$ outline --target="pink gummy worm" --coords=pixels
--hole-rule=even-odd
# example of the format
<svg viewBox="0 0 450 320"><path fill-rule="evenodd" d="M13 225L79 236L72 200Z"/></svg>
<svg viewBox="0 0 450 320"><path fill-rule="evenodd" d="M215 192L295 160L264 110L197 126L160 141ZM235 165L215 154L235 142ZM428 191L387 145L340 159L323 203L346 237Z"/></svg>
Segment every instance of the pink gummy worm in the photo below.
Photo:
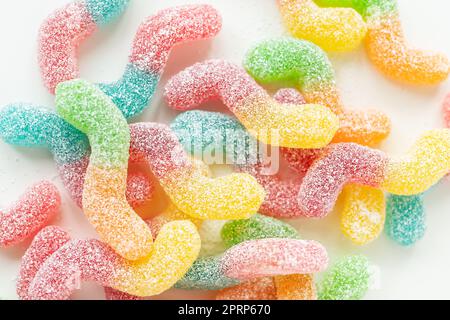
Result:
<svg viewBox="0 0 450 320"><path fill-rule="evenodd" d="M70 241L70 237L68 233L61 228L53 226L49 226L41 230L36 236L28 249L22 259L20 270L17 282L17 295L23 300L29 300L32 298L29 294L30 285L38 271L47 259L60 248L68 242Z"/></svg>
<svg viewBox="0 0 450 320"><path fill-rule="evenodd" d="M290 239L262 239L244 242L229 249L222 258L222 269L225 275L231 278L241 280L248 280L254 278L279 275L300 274L306 274L319 272L324 270L328 264L328 257L326 249L319 242Z"/></svg>
<svg viewBox="0 0 450 320"><path fill-rule="evenodd" d="M76 1L69 4L62 8L57 10L46 19L39 30L39 49L38 58L42 76L46 86L53 95L56 87L59 83L79 77L79 69L77 61L77 49L81 42L93 33L97 29L96 25L83 2Z"/></svg>
<svg viewBox="0 0 450 320"><path fill-rule="evenodd" d="M92 281L107 287L111 285L111 282L115 272L120 265L125 263L125 260L115 253L113 249L106 244L94 239L89 240L73 240L65 244L54 253L46 261L38 271L29 288L29 294L33 299L44 300L64 300L68 299L74 290L78 289L81 285L80 281Z"/></svg>
<svg viewBox="0 0 450 320"><path fill-rule="evenodd" d="M82 205L82 197L86 171L89 164L89 157L87 156L75 162L59 165L58 168L59 173L64 185L69 192L72 198L81 209ZM154 193L155 187L154 183L142 173L132 173L128 175L127 184L127 188L126 195L128 203L134 208L136 208L152 198Z"/></svg>
<svg viewBox="0 0 450 320"><path fill-rule="evenodd" d="M222 24L222 20L220 14L211 5L187 5L165 9L160 11L155 15L148 18L141 24L134 39L130 62L137 66L141 69L157 75L161 74L164 67L167 61L171 50L176 44L187 41L191 41L213 37L221 30Z"/></svg>
<svg viewBox="0 0 450 320"><path fill-rule="evenodd" d="M297 199L308 217L323 217L329 213L333 208L342 189L346 184L351 183L374 187L378 187L383 180L388 159L386 155L382 152L352 143L342 143L331 145L325 149L323 157L318 160L311 166L303 180Z"/></svg>
<svg viewBox="0 0 450 320"><path fill-rule="evenodd" d="M43 181L31 187L21 196L19 200L15 203L5 212L0 212L0 247L8 247L19 243L32 236L45 226L59 211L61 203L60 195L56 187L50 182Z"/></svg>
<svg viewBox="0 0 450 320"><path fill-rule="evenodd" d="M195 64L176 75L169 81L165 89L165 97L169 106L175 109L184 111L195 108L205 102L216 99L220 99L232 112L236 111L242 101L250 97L256 96L269 97L266 91L262 88L248 75L244 69L231 63L220 60L210 60L204 62Z"/></svg>

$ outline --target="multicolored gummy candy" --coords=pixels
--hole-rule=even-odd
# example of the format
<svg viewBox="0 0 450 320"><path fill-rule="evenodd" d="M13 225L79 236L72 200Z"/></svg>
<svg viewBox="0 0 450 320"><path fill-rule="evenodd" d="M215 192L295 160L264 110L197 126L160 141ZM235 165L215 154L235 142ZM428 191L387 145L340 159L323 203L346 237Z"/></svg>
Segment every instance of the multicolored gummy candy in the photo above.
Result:
<svg viewBox="0 0 450 320"><path fill-rule="evenodd" d="M61 178L66 188L78 206L82 208L82 194L86 171L89 163L90 149L89 141L85 135L64 120L54 112L42 107L19 104L5 106L0 112L0 137L8 144L24 147L40 147L49 149L55 161ZM151 181L141 174L130 173L127 183L127 200L134 208L152 197L154 187Z"/></svg>
<svg viewBox="0 0 450 320"><path fill-rule="evenodd" d="M99 84L100 88L110 96L126 117L130 118L141 112L147 107L166 64L170 51L175 45L187 41L209 38L217 34L221 28L221 19L219 14L213 7L202 5L190 5L166 9L149 18L140 26L135 39L131 61L122 79L112 84ZM86 137L81 133L56 115L46 109L34 110L35 106L20 104L13 104L2 109L0 119L0 133L3 139L9 143L24 146L45 146L51 150L56 160L61 177L75 202L81 207L81 196L85 173L89 160L89 145ZM103 25L124 9L128 1L122 0L91 0L75 2L58 11L43 24L40 34L40 58L42 74L52 93L58 83L78 76L78 68L76 58L76 47L92 30L92 22ZM141 194L151 185L147 179L142 186L134 184L141 178L130 176L128 199L136 207L151 196L151 194Z"/></svg>
<svg viewBox="0 0 450 320"><path fill-rule="evenodd" d="M19 243L31 237L49 223L51 219L55 217L59 211L61 204L61 197L56 187L51 182L43 181L29 188L8 210L4 211L0 210L0 248L10 247Z"/></svg>
<svg viewBox="0 0 450 320"><path fill-rule="evenodd" d="M331 211L340 192L345 184L352 183L378 188L393 194L406 196L421 194L438 182L450 171L450 129L436 129L424 133L404 156L390 157L382 152L354 144L341 144L331 145L325 155L313 164L303 180L298 199L305 212L314 217L322 217Z"/></svg>
<svg viewBox="0 0 450 320"><path fill-rule="evenodd" d="M349 256L335 263L326 273L318 286L319 288L318 296L319 300L359 300L363 298L369 287L370 277L369 266L369 262L367 258L363 256Z"/></svg>
<svg viewBox="0 0 450 320"><path fill-rule="evenodd" d="M53 94L56 87L59 83L79 77L79 71L77 59L77 49L81 42L97 30L97 28L110 23L123 13L128 5L129 0L82 0L72 2L57 10L48 17L42 25L39 32L39 62L45 85Z"/></svg>
<svg viewBox="0 0 450 320"><path fill-rule="evenodd" d="M70 241L70 236L66 231L59 227L53 226L49 226L42 229L35 237L22 258L20 268L19 275L17 281L16 290L18 295L21 300L31 300L34 298L30 295L29 290L30 286L39 270L48 258L63 246Z"/></svg>
<svg viewBox="0 0 450 320"><path fill-rule="evenodd" d="M316 0L316 3L322 6L337 7L350 7L359 12L366 21L368 30L366 38L366 50L370 59L381 72L392 79L412 84L427 85L433 85L438 84L444 81L448 78L450 67L450 61L446 56L426 51L410 48L406 42L404 33L402 27L400 16L396 0L368 0L364 1L346 0Z"/></svg>
<svg viewBox="0 0 450 320"><path fill-rule="evenodd" d="M293 239L283 239L272 238L268 239L251 240L241 243L226 250L224 254L215 256L198 259L193 265L186 275L176 284L176 288L187 289L216 290L236 285L243 281L261 277L296 274L306 274L319 272L325 269L328 261L326 250L318 243L314 241L308 241Z"/></svg>
<svg viewBox="0 0 450 320"><path fill-rule="evenodd" d="M265 84L280 84L284 86L295 86L300 90L307 102L326 106L340 118L340 128L334 137L333 142L352 142L372 146L377 145L389 135L391 126L389 118L381 112L373 110L350 110L344 108L336 85L335 74L331 64L326 55L319 47L307 41L285 38L277 38L261 42L248 52L244 62L246 70L259 82ZM313 149L318 147L309 147Z"/></svg>
<svg viewBox="0 0 450 320"><path fill-rule="evenodd" d="M312 0L277 0L280 12L284 23L289 32L296 38L311 41L327 51L345 52L354 50L361 44L366 34L367 30L366 24L360 15L353 8L321 8Z"/></svg>
<svg viewBox="0 0 450 320"><path fill-rule="evenodd" d="M109 244L121 255L130 260L135 260L147 256L152 250L153 237L146 223L139 217L125 199L130 143L130 133L128 125L123 115L110 99L96 86L82 80L72 80L58 85L56 92L56 103L57 111L63 119L88 136L92 151L85 177L82 202L85 215L105 242Z"/></svg>
<svg viewBox="0 0 450 320"><path fill-rule="evenodd" d="M139 123L131 125L131 156L134 161L147 163L150 169L176 207L193 218L204 220L208 219L217 220L240 219L248 218L256 213L264 200L265 194L264 190L253 177L247 174L237 173L219 177L214 179L205 176L204 171L195 166L191 158L187 155L175 134L166 125L151 123Z"/></svg>
<svg viewBox="0 0 450 320"><path fill-rule="evenodd" d="M199 254L201 242L196 228L190 221L179 221L166 224L161 230L155 241L152 252L138 261L127 260L116 254L114 250L106 244L97 240L75 240L67 241L55 252L46 258L41 265L30 283L30 277L22 287L22 294L36 300L59 300L68 299L82 281L92 281L104 286L132 295L142 297L157 295L167 290L186 273ZM47 247L54 248L53 239L50 236L49 244L34 243L30 250L35 251ZM35 253L31 252L25 255L32 258Z"/></svg>
<svg viewBox="0 0 450 320"><path fill-rule="evenodd" d="M120 80L109 84L99 84L100 88L109 95L126 117L130 118L140 113L148 106L163 72L172 48L180 43L214 37L220 30L222 25L220 14L212 7L208 5L187 5L162 10L146 19L140 26L135 37L131 54L123 76ZM42 76L47 87L53 93L59 83L79 77L77 57L77 48L81 42L95 30L98 24L102 25L109 21L120 9L124 9L128 0L91 0L87 2L89 15L86 11L84 2L76 2L50 16L42 25L39 38L39 59Z"/></svg>
<svg viewBox="0 0 450 320"><path fill-rule="evenodd" d="M196 218L205 219L242 219L250 216L257 211L264 198L264 191L251 176L243 174L234 174L214 179L206 177L203 172L195 167L176 137L167 126L159 124L143 123L131 125L131 132L122 114L107 96L95 86L82 80L74 80L59 85L57 89L57 108L60 115L77 128L88 135L92 148L92 152L85 180L83 196L83 207L86 214L104 240L120 253L130 259L135 259L149 253L151 239L151 233L147 226L124 200L126 179L131 138L131 155L135 161L147 163L153 173L173 202L181 211Z"/></svg>
<svg viewBox="0 0 450 320"><path fill-rule="evenodd" d="M205 102L215 99L220 99L248 130L254 136L260 141L270 145L298 148L318 148L326 146L331 141L339 126L339 122L336 116L325 107L319 105L283 106L272 99L266 91L262 88L241 68L231 63L219 60L210 60L205 62L196 64L174 76L168 83L165 89L165 97L169 106L175 109L184 111L192 109Z"/></svg>

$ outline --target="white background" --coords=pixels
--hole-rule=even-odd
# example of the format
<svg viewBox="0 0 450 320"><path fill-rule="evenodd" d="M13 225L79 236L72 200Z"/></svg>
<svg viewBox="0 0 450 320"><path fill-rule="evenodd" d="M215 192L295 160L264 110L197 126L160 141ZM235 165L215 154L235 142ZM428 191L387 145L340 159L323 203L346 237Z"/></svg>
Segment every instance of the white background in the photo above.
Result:
<svg viewBox="0 0 450 320"><path fill-rule="evenodd" d="M141 21L161 8L188 3L211 3L223 14L224 28L216 39L177 48L171 57L165 74L152 105L139 120L148 121L170 122L176 113L167 108L161 98L161 92L167 78L195 62L211 57L226 59L240 64L247 49L254 43L266 38L285 35L274 0L159 0L134 0L122 19L96 33L83 44L80 51L81 76L92 81L108 81L118 79L123 71L135 32ZM450 182L444 181L425 197L428 216L428 230L425 238L412 248L401 248L383 235L371 245L361 248L353 246L339 231L337 213L321 221L294 220L304 238L319 240L327 247L332 259L350 253L365 253L379 270L380 283L367 294L367 299L450 299L450 196ZM331 56L345 104L356 108L375 107L387 113L393 120L393 134L383 146L384 151L401 154L423 130L442 127L441 104L446 93L450 92L449 81L436 88L422 88L402 86L385 79L368 62L364 49L348 54ZM16 0L2 2L0 13L0 37L2 44L0 55L0 107L12 102L30 102L53 108L53 98L42 85L37 64L37 32L41 23L49 13L69 1L53 0ZM96 236L80 210L76 208L62 187L50 155L44 151L17 149L0 142L0 207L5 208L24 191L27 186L42 179L50 179L58 185L63 194L63 212L58 224L68 227L75 237ZM450 20L448 16L450 5L449 0L399 0L401 15L406 34L411 43L420 48L436 49L450 55ZM28 244L0 251L0 299L15 299L15 280L20 259ZM102 298L102 291L96 286L88 283L74 298ZM164 298L184 297L191 298L203 298L209 295L175 291L164 294Z"/></svg>

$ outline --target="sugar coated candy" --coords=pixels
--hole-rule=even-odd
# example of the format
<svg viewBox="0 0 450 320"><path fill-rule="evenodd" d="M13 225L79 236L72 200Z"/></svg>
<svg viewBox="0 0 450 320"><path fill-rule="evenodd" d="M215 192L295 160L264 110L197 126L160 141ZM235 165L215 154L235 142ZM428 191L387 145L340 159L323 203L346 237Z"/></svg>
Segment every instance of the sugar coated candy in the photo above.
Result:
<svg viewBox="0 0 450 320"><path fill-rule="evenodd" d="M128 119L141 112L147 107L156 89L172 48L180 43L213 37L220 31L222 24L220 15L214 8L208 5L187 5L162 10L146 19L139 27L134 40L129 62L121 79L115 82L99 84L100 88L112 98L114 102ZM123 11L129 0L89 0L85 3L81 1L73 3L51 15L42 25L39 36L39 61L44 82L50 91L54 93L56 87L59 83L79 77L77 57L77 48L84 39L96 30L97 25L103 25Z"/></svg>
<svg viewBox="0 0 450 320"><path fill-rule="evenodd" d="M366 50L370 59L379 70L387 76L396 80L412 84L427 85L433 85L438 84L446 80L449 74L450 66L450 62L448 58L442 54L430 52L409 47L406 41L403 30L397 3L397 0L376 0L364 1L342 0L316 0L316 3L322 6L333 7L350 7L359 12L366 21L368 30L365 42Z"/></svg>
<svg viewBox="0 0 450 320"><path fill-rule="evenodd" d="M105 287L109 287L127 294L142 297L157 295L167 290L186 273L197 257L200 249L200 239L196 227L189 221L176 221L164 225L155 241L152 252L147 256L137 261L126 260L120 256L108 245L97 240L72 240L66 243L50 256L39 269L29 287L28 294L32 299L41 300L61 300L68 299L74 290L78 289L81 281L93 281Z"/></svg>
<svg viewBox="0 0 450 320"><path fill-rule="evenodd" d="M343 206L340 219L341 229L344 235L357 245L365 245L375 240L382 232L385 224L386 214L386 201L384 192L379 189L365 186L353 185L348 185L343 190L342 196L343 198Z"/></svg>
<svg viewBox="0 0 450 320"><path fill-rule="evenodd" d="M56 93L56 99L57 111L63 118L88 136L92 151L85 178L83 194L83 208L85 214L105 242L109 244L120 254L130 260L135 260L147 256L152 249L153 238L150 230L147 225L134 211L126 200L126 185L130 143L130 133L128 125L123 115L110 99L98 87L82 80L72 80L58 85Z"/></svg>
<svg viewBox="0 0 450 320"><path fill-rule="evenodd" d="M336 142L354 142L371 146L376 145L385 139L390 134L390 119L384 114L375 110L354 110L344 108L336 83L334 70L326 54L317 46L307 41L288 38L275 38L260 42L248 52L244 62L245 69L259 82L263 84L279 84L285 86L294 86L299 89L308 103L324 105L340 117L340 128L332 141ZM296 147L287 145L286 147Z"/></svg>
<svg viewBox="0 0 450 320"><path fill-rule="evenodd" d="M187 155L175 134L166 125L151 123L139 123L131 125L131 157L137 161L144 162L148 164L152 172L174 204L178 209L194 218L203 220L210 219L214 220L245 219L256 213L264 199L265 195L264 190L253 177L247 174L237 173L219 177L214 179L205 176L204 171L195 166L191 158Z"/></svg>
<svg viewBox="0 0 450 320"><path fill-rule="evenodd" d="M59 227L53 226L49 226L44 228L36 235L31 244L22 258L19 274L17 281L16 290L18 295L21 300L32 300L33 298L29 292L29 288L37 273L47 259L50 257L65 244L70 241L70 236L66 231Z"/></svg>
<svg viewBox="0 0 450 320"><path fill-rule="evenodd" d="M369 287L370 276L369 269L369 262L367 258L363 256L350 256L338 261L329 268L319 284L318 296L319 300L358 300L364 297Z"/></svg>
<svg viewBox="0 0 450 320"><path fill-rule="evenodd" d="M31 186L7 211L0 210L0 248L12 246L21 242L32 236L44 227L58 214L61 204L61 198L58 190L51 182L44 181Z"/></svg>
<svg viewBox="0 0 450 320"><path fill-rule="evenodd" d="M272 99L266 91L262 88L241 68L231 63L220 60L211 60L196 64L176 75L170 80L165 89L166 102L174 109L186 111L194 108L205 102L215 99L220 99L248 130L262 142L275 146L281 146L297 148L317 148L326 146L331 140L339 127L338 118L328 109L320 105L284 106Z"/></svg>
<svg viewBox="0 0 450 320"><path fill-rule="evenodd" d="M328 261L328 257L325 248L317 242L282 238L270 238L266 239L252 240L243 242L230 248L220 255L198 259L193 265L186 275L176 284L176 288L187 289L217 290L236 285L244 281L256 278L280 275L313 273L321 271L326 268Z"/></svg>
<svg viewBox="0 0 450 320"><path fill-rule="evenodd" d="M404 246L410 246L414 244L418 241L423 238L426 230L426 214L423 200L424 194L418 194L420 195L406 196L389 195L386 204L387 208L386 215L385 233L393 240L397 243Z"/></svg>
<svg viewBox="0 0 450 320"><path fill-rule="evenodd" d="M308 40L316 44L325 50L329 51L344 52L356 49L362 42L366 34L367 30L366 24L360 15L352 8L321 8L312 0L277 0L279 8L284 23L289 32L296 38Z"/></svg>
<svg viewBox="0 0 450 320"><path fill-rule="evenodd" d="M39 32L39 63L45 84L49 90L53 93L58 83L73 79L78 77L79 73L77 58L77 49L81 42L91 35L99 27L109 23L124 12L130 0L82 0L71 2L62 8L57 10L48 17L42 25Z"/></svg>

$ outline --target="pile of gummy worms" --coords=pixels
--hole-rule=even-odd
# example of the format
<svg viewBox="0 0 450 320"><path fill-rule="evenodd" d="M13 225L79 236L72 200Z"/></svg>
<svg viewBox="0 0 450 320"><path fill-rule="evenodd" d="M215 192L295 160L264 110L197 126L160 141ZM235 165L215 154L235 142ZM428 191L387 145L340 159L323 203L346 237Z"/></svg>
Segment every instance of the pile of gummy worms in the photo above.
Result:
<svg viewBox="0 0 450 320"><path fill-rule="evenodd" d="M50 225L61 210L61 195L51 182L41 181L31 187L8 209L0 212L0 248L12 247L32 238L31 244L23 256L17 281L17 295L24 300L69 299L81 281L93 281L104 287L106 299L115 300L142 299L160 294L174 287L189 290L217 290L216 299L261 300L336 300L363 299L369 288L371 275L369 259L360 255L344 257L330 264L326 248L317 241L302 239L295 228L279 219L321 219L330 214L341 196L340 227L343 235L356 245L363 246L376 240L384 232L399 245L412 246L424 236L426 219L424 205L425 194L450 172L450 94L443 105L444 128L424 132L404 155L392 156L376 148L390 135L391 121L385 114L376 110L353 110L345 107L338 89L334 69L325 51L346 52L355 50L363 41L370 60L382 73L393 80L415 85L437 85L446 80L450 72L450 62L445 56L410 48L405 41L396 0L277 0L282 19L292 37L271 38L254 45L243 59L243 66L217 59L197 63L172 77L164 88L164 97L168 106L182 112L168 125L146 122L129 124L128 120L142 113L150 104L173 48L184 43L214 38L222 29L221 14L210 5L187 5L164 9L147 18L138 28L123 76L115 82L94 84L80 78L78 63L78 48L87 37L120 17L128 7L129 0L77 0L52 13L40 27L38 59L43 83L55 99L56 110L23 103L13 103L0 108L0 139L13 146L46 148L51 152L64 187L95 229L100 239L73 239L64 228ZM261 146L278 148L287 165L288 174L272 173ZM221 155L235 172L218 178L212 176L205 154ZM166 208L151 220L142 218L140 209L158 197L157 189L161 189L167 199ZM192 110L217 99L227 108L227 113ZM281 87L273 97L263 86ZM130 171L136 165L146 166L148 172Z"/></svg>

